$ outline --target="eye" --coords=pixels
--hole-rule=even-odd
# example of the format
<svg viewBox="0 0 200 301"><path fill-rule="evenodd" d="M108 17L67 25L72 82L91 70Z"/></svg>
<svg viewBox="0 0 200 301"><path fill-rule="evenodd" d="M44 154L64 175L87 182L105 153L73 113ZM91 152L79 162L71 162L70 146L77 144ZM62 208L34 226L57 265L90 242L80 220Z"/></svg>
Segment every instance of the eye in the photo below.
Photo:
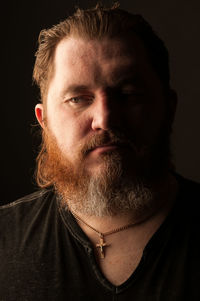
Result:
<svg viewBox="0 0 200 301"><path fill-rule="evenodd" d="M77 107L82 107L90 105L93 101L93 97L85 95L81 95L81 96L72 97L72 98L66 100L66 101L70 106Z"/></svg>
<svg viewBox="0 0 200 301"><path fill-rule="evenodd" d="M68 101L75 104L79 103L84 100L82 99L84 98L79 97L74 97L68 100Z"/></svg>
<svg viewBox="0 0 200 301"><path fill-rule="evenodd" d="M139 96L143 95L143 92L136 87L133 87L130 86L122 88L122 93L123 95L132 96Z"/></svg>

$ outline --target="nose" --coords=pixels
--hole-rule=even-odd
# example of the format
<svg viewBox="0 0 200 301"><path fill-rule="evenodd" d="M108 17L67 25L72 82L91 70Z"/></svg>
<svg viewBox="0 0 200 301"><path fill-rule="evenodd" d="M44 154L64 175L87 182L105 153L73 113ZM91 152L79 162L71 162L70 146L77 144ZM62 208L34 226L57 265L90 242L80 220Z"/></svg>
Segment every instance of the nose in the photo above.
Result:
<svg viewBox="0 0 200 301"><path fill-rule="evenodd" d="M101 130L106 130L110 129L114 126L115 126L116 121L118 118L116 117L117 113L117 107L116 109L114 104L113 106L113 100L109 99L110 98L106 95L102 95L97 97L94 103L93 111L92 122L91 126L94 131Z"/></svg>

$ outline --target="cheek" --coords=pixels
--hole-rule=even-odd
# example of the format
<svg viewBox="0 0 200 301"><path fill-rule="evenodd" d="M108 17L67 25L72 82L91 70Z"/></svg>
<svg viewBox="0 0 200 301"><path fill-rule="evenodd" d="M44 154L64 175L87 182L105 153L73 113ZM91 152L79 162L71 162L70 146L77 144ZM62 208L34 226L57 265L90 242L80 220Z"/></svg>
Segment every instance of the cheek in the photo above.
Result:
<svg viewBox="0 0 200 301"><path fill-rule="evenodd" d="M166 112L164 106L160 105L162 106L153 107L151 110L150 109L146 115L145 121L146 137L147 141L152 142L154 142L160 134L161 129L162 129L166 119Z"/></svg>
<svg viewBox="0 0 200 301"><path fill-rule="evenodd" d="M83 143L84 139L87 134L88 130L88 121L85 116L81 115L78 116L70 110L66 110L65 106L60 106L60 108L55 108L48 111L47 117L48 125L52 133L55 137L57 141L59 148L65 153L69 153L73 154L79 146Z"/></svg>
<svg viewBox="0 0 200 301"><path fill-rule="evenodd" d="M133 133L133 138L136 138L138 141L150 143L154 141L158 135L165 119L165 111L163 106L143 105L145 106L140 106L133 108L135 109L130 110L127 116L128 126L129 130Z"/></svg>

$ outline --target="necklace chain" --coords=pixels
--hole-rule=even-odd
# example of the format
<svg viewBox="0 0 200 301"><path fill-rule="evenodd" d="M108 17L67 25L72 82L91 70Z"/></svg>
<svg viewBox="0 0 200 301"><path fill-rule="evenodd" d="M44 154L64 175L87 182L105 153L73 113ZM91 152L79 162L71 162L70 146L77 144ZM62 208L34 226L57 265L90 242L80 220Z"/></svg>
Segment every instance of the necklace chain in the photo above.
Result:
<svg viewBox="0 0 200 301"><path fill-rule="evenodd" d="M110 231L104 232L104 233L99 231L90 225L81 218L74 212L71 209L71 213L75 218L76 219L84 224L95 232L99 235L99 240L100 240L98 244L96 244L96 248L100 250L100 256L101 258L105 258L105 255L104 248L109 246L109 244L108 246L104 240L104 237L110 235L127 229L135 225L145 221L147 218L147 217L141 221L133 223L130 223L124 226L122 226L118 228L116 228ZM168 192L168 199L171 200L170 195L171 189L170 189L172 184L170 183L168 183L169 187ZM175 199L175 196L172 198Z"/></svg>
<svg viewBox="0 0 200 301"><path fill-rule="evenodd" d="M104 248L108 246L104 240L104 237L109 235L112 234L125 230L135 225L137 223L130 223L124 226L122 226L118 228L116 228L110 231L104 232L104 233L99 231L90 225L81 218L74 212L71 210L72 215L76 218L75 219L81 222L94 231L99 235L99 238L100 240L98 244L96 244L96 248L100 250L100 256L102 259L106 257L105 256Z"/></svg>
<svg viewBox="0 0 200 301"><path fill-rule="evenodd" d="M99 234L99 235L104 237L110 235L127 229L135 225L137 223L130 223L124 226L122 226L118 228L116 228L110 231L104 232L104 233L99 231L90 225L81 218L74 212L71 210L72 215L78 220L94 231Z"/></svg>

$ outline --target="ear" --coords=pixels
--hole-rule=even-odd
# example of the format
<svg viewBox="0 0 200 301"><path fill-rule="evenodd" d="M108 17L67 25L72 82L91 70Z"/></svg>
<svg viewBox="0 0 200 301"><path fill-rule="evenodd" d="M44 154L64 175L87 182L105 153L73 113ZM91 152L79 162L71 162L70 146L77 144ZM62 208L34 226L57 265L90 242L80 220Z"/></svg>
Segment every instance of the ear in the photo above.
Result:
<svg viewBox="0 0 200 301"><path fill-rule="evenodd" d="M169 109L169 117L171 121L171 123L173 123L176 111L178 99L176 91L172 89L170 89L168 97Z"/></svg>
<svg viewBox="0 0 200 301"><path fill-rule="evenodd" d="M35 114L38 121L41 127L44 128L45 124L44 123L44 109L43 104L37 104L35 107Z"/></svg>

